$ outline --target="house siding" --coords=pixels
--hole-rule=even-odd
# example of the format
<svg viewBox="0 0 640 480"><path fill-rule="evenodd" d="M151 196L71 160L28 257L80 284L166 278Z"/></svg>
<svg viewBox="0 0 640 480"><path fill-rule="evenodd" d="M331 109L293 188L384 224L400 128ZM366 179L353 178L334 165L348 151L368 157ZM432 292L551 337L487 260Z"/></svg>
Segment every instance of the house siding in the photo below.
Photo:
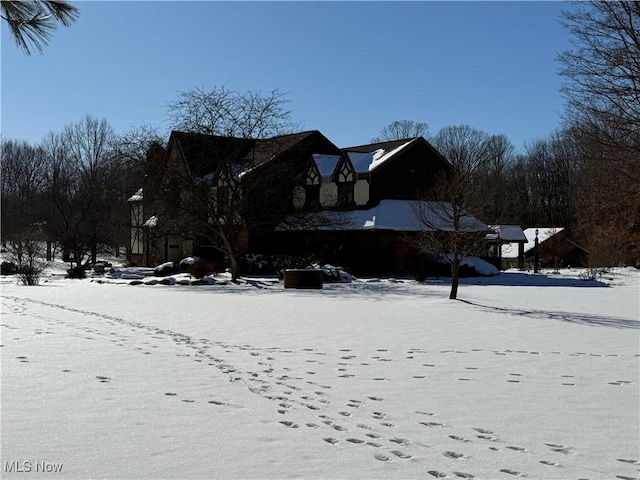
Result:
<svg viewBox="0 0 640 480"><path fill-rule="evenodd" d="M338 196L338 189L337 184L332 182L330 183L325 183L321 184L320 193L320 202L322 207L330 207L335 206Z"/></svg>
<svg viewBox="0 0 640 480"><path fill-rule="evenodd" d="M364 179L358 179L354 187L354 201L357 206L362 206L366 205L369 201L369 184L368 180Z"/></svg>

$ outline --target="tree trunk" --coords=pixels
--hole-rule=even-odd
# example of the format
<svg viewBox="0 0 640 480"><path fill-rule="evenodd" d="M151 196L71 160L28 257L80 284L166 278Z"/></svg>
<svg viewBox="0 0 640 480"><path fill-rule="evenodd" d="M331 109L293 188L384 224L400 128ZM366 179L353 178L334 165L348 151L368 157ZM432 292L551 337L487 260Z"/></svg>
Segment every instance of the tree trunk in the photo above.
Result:
<svg viewBox="0 0 640 480"><path fill-rule="evenodd" d="M457 295L459 282L459 268L460 260L457 254L453 254L453 257L451 265L451 270L452 278L451 289L449 299L457 299Z"/></svg>
<svg viewBox="0 0 640 480"><path fill-rule="evenodd" d="M238 263L237 259L235 255L229 255L230 269L230 270L232 277L232 282L236 282L240 276L240 267Z"/></svg>

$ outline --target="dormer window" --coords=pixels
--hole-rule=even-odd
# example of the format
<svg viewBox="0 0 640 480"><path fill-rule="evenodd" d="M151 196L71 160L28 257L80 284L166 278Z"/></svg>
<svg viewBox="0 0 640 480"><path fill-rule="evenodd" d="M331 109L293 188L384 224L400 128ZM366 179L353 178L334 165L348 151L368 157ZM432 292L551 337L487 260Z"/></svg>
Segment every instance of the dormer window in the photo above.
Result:
<svg viewBox="0 0 640 480"><path fill-rule="evenodd" d="M355 181L355 174L353 168L348 161L343 161L337 176L337 183L346 183Z"/></svg>
<svg viewBox="0 0 640 480"><path fill-rule="evenodd" d="M335 175L335 179L337 184L337 206L343 208L348 208L354 205L354 185L356 180L356 176L353 167L346 157L343 157L343 161L338 166L338 170Z"/></svg>
<svg viewBox="0 0 640 480"><path fill-rule="evenodd" d="M311 186L320 185L320 175L318 170L315 164L311 163L308 169L305 183L307 186Z"/></svg>
<svg viewBox="0 0 640 480"><path fill-rule="evenodd" d="M311 209L317 208L320 204L320 192L321 176L317 166L316 166L315 162L310 162L309 167L308 165L305 181L305 196L304 207Z"/></svg>

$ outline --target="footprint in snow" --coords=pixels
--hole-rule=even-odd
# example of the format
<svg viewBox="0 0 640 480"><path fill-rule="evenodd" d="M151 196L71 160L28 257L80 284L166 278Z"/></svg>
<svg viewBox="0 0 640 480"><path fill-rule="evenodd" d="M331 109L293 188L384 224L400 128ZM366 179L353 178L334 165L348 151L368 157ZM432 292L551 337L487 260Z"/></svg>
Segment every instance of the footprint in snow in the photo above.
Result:
<svg viewBox="0 0 640 480"><path fill-rule="evenodd" d="M506 469L500 469L500 473L501 472L516 476L520 476L522 475L520 472L508 469L504 468Z"/></svg>
<svg viewBox="0 0 640 480"><path fill-rule="evenodd" d="M472 480L477 478L472 474L464 472L462 472L454 471L453 473L458 477L467 479Z"/></svg>
<svg viewBox="0 0 640 480"><path fill-rule="evenodd" d="M459 459L464 457L464 454L452 451L446 451L442 454L445 456L449 458L455 459Z"/></svg>
<svg viewBox="0 0 640 480"><path fill-rule="evenodd" d="M360 444L365 443L364 440L359 439L355 438L347 438L346 441L352 443Z"/></svg>
<svg viewBox="0 0 640 480"><path fill-rule="evenodd" d="M280 423L289 428L299 428L299 425L293 422L289 421L281 421L278 423Z"/></svg>
<svg viewBox="0 0 640 480"><path fill-rule="evenodd" d="M529 452L529 450L525 448L517 446L507 446L508 449L516 451L526 453L524 452Z"/></svg>
<svg viewBox="0 0 640 480"><path fill-rule="evenodd" d="M430 475L436 478L446 478L447 475L445 473L434 470L429 470L431 471L426 472Z"/></svg>
<svg viewBox="0 0 640 480"><path fill-rule="evenodd" d="M397 450L392 450L391 453L402 459L407 459L412 458L412 456L404 452Z"/></svg>

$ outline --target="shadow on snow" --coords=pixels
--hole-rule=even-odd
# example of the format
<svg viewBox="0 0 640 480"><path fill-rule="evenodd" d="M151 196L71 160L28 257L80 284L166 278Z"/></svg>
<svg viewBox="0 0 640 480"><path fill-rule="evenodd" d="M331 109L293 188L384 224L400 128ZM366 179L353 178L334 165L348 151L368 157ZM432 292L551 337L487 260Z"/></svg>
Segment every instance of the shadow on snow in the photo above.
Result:
<svg viewBox="0 0 640 480"><path fill-rule="evenodd" d="M485 305L465 300L459 300L459 301L479 308L483 310L510 315L538 319L561 320L559 321L575 324L602 327L607 327L625 329L640 329L640 321L627 319L586 313L570 312L550 311L531 309L523 309L507 308Z"/></svg>

